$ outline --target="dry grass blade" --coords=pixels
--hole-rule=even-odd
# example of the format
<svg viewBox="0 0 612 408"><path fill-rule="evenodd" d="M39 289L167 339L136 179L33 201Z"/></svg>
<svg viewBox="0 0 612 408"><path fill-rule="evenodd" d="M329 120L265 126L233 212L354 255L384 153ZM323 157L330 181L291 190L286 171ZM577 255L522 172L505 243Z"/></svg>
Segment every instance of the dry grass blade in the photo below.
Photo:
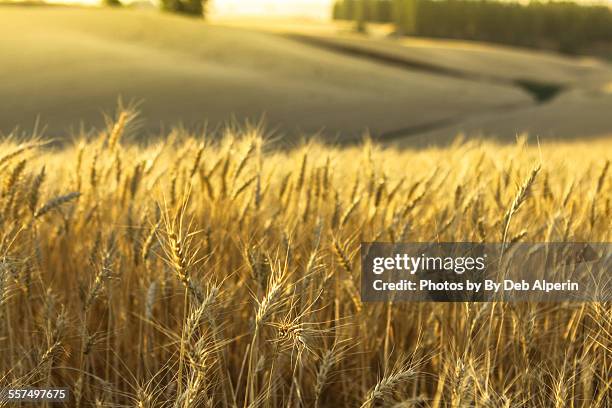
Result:
<svg viewBox="0 0 612 408"><path fill-rule="evenodd" d="M56 197L52 199L45 203L45 204L35 211L34 216L36 219L46 214L54 209L58 208L67 203L78 198L81 194L78 192L74 192Z"/></svg>
<svg viewBox="0 0 612 408"><path fill-rule="evenodd" d="M415 378L418 373L417 369L419 364L410 360L405 360L397 363L394 368L384 375L368 393L364 401L361 406L361 408L372 407L378 402L390 397L397 387Z"/></svg>
<svg viewBox="0 0 612 408"><path fill-rule="evenodd" d="M510 206L504 216L502 223L503 228L502 231L502 243L506 243L509 229L512 218L518 211L522 205L527 199L537 176L542 166L538 165L531 172L528 178L520 186Z"/></svg>

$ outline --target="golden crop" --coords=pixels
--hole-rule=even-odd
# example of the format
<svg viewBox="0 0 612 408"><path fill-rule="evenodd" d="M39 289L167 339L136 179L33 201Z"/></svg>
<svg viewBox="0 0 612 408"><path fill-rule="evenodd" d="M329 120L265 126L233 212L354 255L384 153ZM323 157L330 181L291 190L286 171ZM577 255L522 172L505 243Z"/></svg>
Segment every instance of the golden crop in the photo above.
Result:
<svg viewBox="0 0 612 408"><path fill-rule="evenodd" d="M481 242L610 241L612 184L608 170L612 147L609 141L534 145L521 138L514 146L468 140L443 149L397 150L367 142L355 147L332 147L313 141L289 150L270 149L256 131L230 132L218 143L178 131L147 146L121 142L131 116L123 113L100 137L54 149L36 142L20 144L9 141L0 146L1 187L0 298L0 386L5 387L70 387L72 406L160 406L203 407L289 406L508 407L606 407L612 395L612 318L610 304L588 303L545 304L459 303L364 303L360 302L358 249L361 241L476 241Z"/></svg>

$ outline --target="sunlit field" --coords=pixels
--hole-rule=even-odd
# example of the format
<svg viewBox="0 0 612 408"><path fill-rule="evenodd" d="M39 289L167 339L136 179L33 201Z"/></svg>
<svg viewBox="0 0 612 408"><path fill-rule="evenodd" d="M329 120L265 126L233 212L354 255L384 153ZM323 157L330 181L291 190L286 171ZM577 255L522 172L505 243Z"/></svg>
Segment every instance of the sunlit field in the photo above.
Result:
<svg viewBox="0 0 612 408"><path fill-rule="evenodd" d="M579 262L600 302L571 302L557 293L546 302L433 302L443 296L426 289L426 301L402 302L396 297L370 303L369 271L361 265L362 243L467 243L480 249L494 243L508 258L524 244L612 243L612 120L611 12L605 6L585 7L570 3L410 0L69 0L71 6L32 2L0 8L0 407L277 408L408 408L610 408L612 399L612 310L607 269L600 276L581 252L555 265L549 256L544 267L566 271ZM64 389L69 396L63 403L6 401L12 390ZM534 278L537 268L512 265ZM608 252L600 257L605 268L611 259Z"/></svg>
<svg viewBox="0 0 612 408"><path fill-rule="evenodd" d="M612 390L612 317L609 303L516 303L365 303L360 302L358 249L361 241L445 241L514 242L578 241L610 242L612 183L609 170L612 148L610 140L551 144L521 137L513 144L500 145L473 139L442 148L397 150L366 141L355 147L335 147L312 141L287 151L279 150L256 129L228 130L221 141L175 129L158 142L134 144L133 113L123 111L102 132L53 148L42 140L19 143L7 139L0 147L2 226L0 284L0 385L14 387L69 387L72 406L349 407L608 407Z"/></svg>

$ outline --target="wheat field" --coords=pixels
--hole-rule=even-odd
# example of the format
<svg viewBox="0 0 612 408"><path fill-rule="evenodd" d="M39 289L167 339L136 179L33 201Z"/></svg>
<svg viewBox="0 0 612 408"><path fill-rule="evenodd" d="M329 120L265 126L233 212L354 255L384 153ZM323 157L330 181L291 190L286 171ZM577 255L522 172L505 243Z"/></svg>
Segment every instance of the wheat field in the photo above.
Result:
<svg viewBox="0 0 612 408"><path fill-rule="evenodd" d="M165 139L141 145L127 142L134 114L124 111L101 133L57 148L38 139L20 143L9 138L0 147L2 173L0 263L0 387L69 387L72 406L195 407L379 407L608 407L612 396L612 317L609 303L361 303L359 289L359 245L361 241L474 241L479 242L610 241L612 184L609 169L612 147L610 140L546 144L522 137L509 146L471 140L445 147L402 151L366 140L358 146L333 147L313 140L288 150L276 149L260 129L229 129L221 140L174 130Z"/></svg>

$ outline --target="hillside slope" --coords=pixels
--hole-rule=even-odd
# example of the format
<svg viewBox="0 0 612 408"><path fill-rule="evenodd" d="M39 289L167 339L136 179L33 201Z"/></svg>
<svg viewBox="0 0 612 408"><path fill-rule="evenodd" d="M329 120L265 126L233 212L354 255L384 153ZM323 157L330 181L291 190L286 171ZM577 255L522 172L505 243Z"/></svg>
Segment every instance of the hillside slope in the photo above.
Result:
<svg viewBox="0 0 612 408"><path fill-rule="evenodd" d="M73 118L82 118L84 125L104 126L102 112L112 112L119 98L140 101L146 132L153 134L178 124L191 128L218 128L234 119L240 121L265 119L269 128L289 141L320 130L328 140L339 141L358 138L366 128L375 136L393 139L433 132L425 144L450 135L465 123L477 123L469 129L478 129L480 119L541 108L525 90L503 81L481 81L473 75L467 78L414 69L308 42L285 33L211 23L150 11L47 7L0 7L0 24L7 35L0 36L1 63L0 68L0 132L6 134L16 127L31 128L38 118L50 137L61 137L80 126ZM597 92L610 71L599 66L592 68L571 60L514 51L510 54L485 46L479 54L452 44L433 50L424 46L419 53L398 41L379 40L372 42L348 36L343 41L405 58L419 58L429 63L476 72L483 69L507 79L517 70L528 78L547 78L569 84L573 89L584 82ZM610 95L596 92L600 102L591 112L595 112L593 133L584 123L578 134L573 128L562 135L570 137L612 134L612 126L603 114L612 103ZM518 120L538 132L539 117L532 115ZM568 113L565 108L561 117L553 112L551 120L563 128ZM502 137L514 137L512 122L499 128Z"/></svg>
<svg viewBox="0 0 612 408"><path fill-rule="evenodd" d="M369 127L374 133L441 120L450 115L461 115L496 107L529 103L529 95L510 87L474 84L470 81L432 76L420 72L408 73L400 69L343 55L270 34L209 25L200 21L151 12L119 10L64 8L12 8L0 8L0 24L8 34L0 37L3 58L0 74L4 79L0 84L0 129L6 133L15 126L33 124L38 114L52 135L77 125L72 118L81 117L88 123L101 124L101 110L112 111L120 94L125 99L143 100L143 113L152 131L181 122L190 127L207 123L214 127L234 117L258 119L265 115L270 126L294 134L325 129L329 135L354 135Z"/></svg>
<svg viewBox="0 0 612 408"><path fill-rule="evenodd" d="M428 72L439 77L467 78L477 83L506 84L530 91L531 95L537 98L541 86L557 89L541 103L531 103L499 109L486 109L475 114L451 116L429 128L400 128L382 135L385 140L398 141L401 145L445 144L460 132L493 137L497 139L513 140L517 133L525 132L542 137L561 139L612 136L612 121L608 118L612 108L612 65L596 58L567 56L513 47L465 41L418 38L392 38L390 27L383 25L370 25L368 36L358 35L351 31L352 26L340 23L332 24L323 22L285 21L270 19L255 21L242 18L218 18L215 23L230 27L246 27L287 36L301 42L354 57L403 68L407 72Z"/></svg>

